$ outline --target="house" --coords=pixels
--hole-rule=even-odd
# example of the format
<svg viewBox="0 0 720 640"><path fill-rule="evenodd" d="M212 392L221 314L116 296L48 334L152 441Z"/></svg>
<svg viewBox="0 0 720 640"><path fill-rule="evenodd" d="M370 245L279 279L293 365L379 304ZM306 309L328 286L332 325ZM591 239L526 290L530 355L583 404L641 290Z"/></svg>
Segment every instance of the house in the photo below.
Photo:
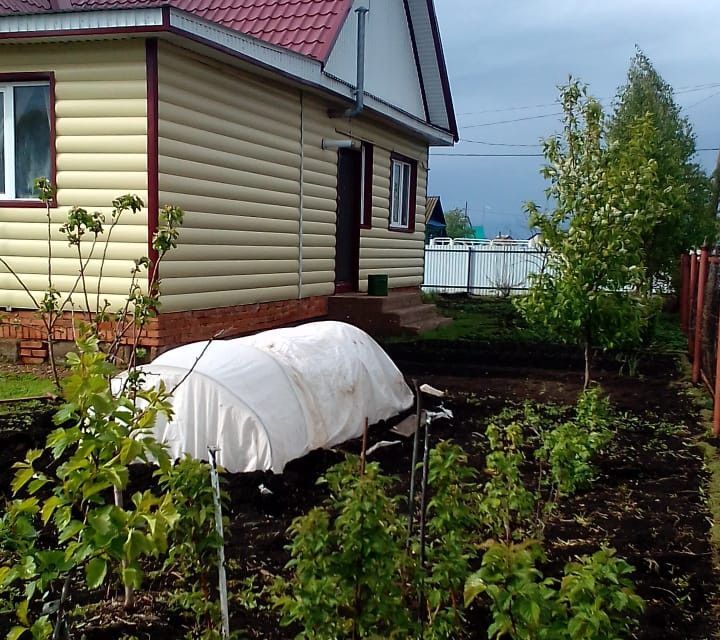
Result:
<svg viewBox="0 0 720 640"><path fill-rule="evenodd" d="M32 194L33 177L48 174L58 189L51 213L55 231L72 205L108 213L112 199L128 191L142 196L147 209L120 225L109 244L101 294L117 309L127 293L133 259L151 253L149 245L163 203L178 205L186 212L178 249L161 266L162 293L160 313L144 334L141 343L156 350L213 335L221 328L233 335L326 316L330 297L366 291L369 274L386 274L392 295L417 295L422 281L428 147L456 142L457 130L433 0L0 0L0 111L4 138L0 151L0 252L34 292L43 291L47 280L46 212ZM41 337L26 294L9 274L0 272L0 339L20 341L23 355ZM68 292L78 273L74 252L57 233L52 244L56 288ZM90 261L88 287L96 285L100 262Z"/></svg>
<svg viewBox="0 0 720 640"><path fill-rule="evenodd" d="M487 239L486 233L483 225L472 225L472 237L476 239L481 240Z"/></svg>
<svg viewBox="0 0 720 640"><path fill-rule="evenodd" d="M426 201L425 218L425 243L428 244L432 238L445 236L446 232L446 224L442 204L438 196L429 196Z"/></svg>

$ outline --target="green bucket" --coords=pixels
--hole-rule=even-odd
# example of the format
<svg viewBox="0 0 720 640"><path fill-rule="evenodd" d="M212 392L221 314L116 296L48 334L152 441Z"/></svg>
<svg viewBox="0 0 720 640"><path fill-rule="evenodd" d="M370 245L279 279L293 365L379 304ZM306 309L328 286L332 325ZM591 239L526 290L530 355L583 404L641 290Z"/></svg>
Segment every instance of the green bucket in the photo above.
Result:
<svg viewBox="0 0 720 640"><path fill-rule="evenodd" d="M373 274L368 276L368 288L367 293L371 296L388 296L388 274Z"/></svg>

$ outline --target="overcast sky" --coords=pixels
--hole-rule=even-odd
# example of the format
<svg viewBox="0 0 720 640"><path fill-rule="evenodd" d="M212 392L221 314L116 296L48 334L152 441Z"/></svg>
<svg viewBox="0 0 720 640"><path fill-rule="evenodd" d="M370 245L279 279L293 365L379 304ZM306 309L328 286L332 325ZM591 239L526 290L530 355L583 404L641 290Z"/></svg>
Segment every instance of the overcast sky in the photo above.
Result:
<svg viewBox="0 0 720 640"><path fill-rule="evenodd" d="M693 124L699 148L720 146L720 47L718 38L720 3L715 0L484 0L435 0L461 139L501 144L538 145L539 139L560 130L558 116L535 118L556 112L557 85L566 81L570 73L589 84L591 93L608 105L625 78L636 43L643 49L664 79L676 89L676 99ZM441 196L444 210L467 205L473 224L484 224L488 236L510 232L517 238L530 235L522 205L527 199L544 203L545 182L538 173L544 159L537 157L445 157L437 154L500 153L523 154L541 153L536 146L498 146L460 141L454 148L434 148L431 152L429 194ZM702 151L697 158L709 173L714 166L717 151ZM509 120L516 122L487 125Z"/></svg>

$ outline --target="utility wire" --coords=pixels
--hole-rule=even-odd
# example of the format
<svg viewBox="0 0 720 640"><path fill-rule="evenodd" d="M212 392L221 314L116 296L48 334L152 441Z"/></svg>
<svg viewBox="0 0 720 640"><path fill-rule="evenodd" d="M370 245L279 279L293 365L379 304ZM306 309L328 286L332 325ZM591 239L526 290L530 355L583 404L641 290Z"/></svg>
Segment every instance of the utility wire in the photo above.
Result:
<svg viewBox="0 0 720 640"><path fill-rule="evenodd" d="M563 112L554 112L552 113L532 116L528 116L514 119L505 120L492 122L461 126L461 128L466 129L490 126L502 124L512 123L522 121L532 120L556 116L563 115Z"/></svg>
<svg viewBox="0 0 720 640"><path fill-rule="evenodd" d="M559 103L549 103L530 105L507 107L457 113L458 116L473 115L477 115L489 113L500 113L510 111L517 111L538 108L545 108L555 106ZM700 91L717 87L720 87L720 82L709 83L696 85L690 85L678 88L673 95L678 95ZM600 102L605 102L615 98L614 97L605 97L597 99Z"/></svg>
<svg viewBox="0 0 720 640"><path fill-rule="evenodd" d="M720 95L720 91L715 93L714 93L704 98L685 107L685 109L689 109L694 107L711 99L719 95Z"/></svg>
<svg viewBox="0 0 720 640"><path fill-rule="evenodd" d="M544 157L544 154L540 153L462 153L444 153L430 153L431 157L510 157L514 158L521 157ZM696 149L696 152L705 151L720 151L720 147L715 147L713 148L700 148Z"/></svg>
<svg viewBox="0 0 720 640"><path fill-rule="evenodd" d="M442 153L431 153L431 157L441 156L450 157L545 157L540 153L534 154L526 153L528 154L516 153Z"/></svg>
<svg viewBox="0 0 720 640"><path fill-rule="evenodd" d="M513 147L525 147L540 148L544 145L540 144L518 144L506 143L492 142L480 140L475 140L460 138L460 142L463 142L475 144L480 144L490 146Z"/></svg>

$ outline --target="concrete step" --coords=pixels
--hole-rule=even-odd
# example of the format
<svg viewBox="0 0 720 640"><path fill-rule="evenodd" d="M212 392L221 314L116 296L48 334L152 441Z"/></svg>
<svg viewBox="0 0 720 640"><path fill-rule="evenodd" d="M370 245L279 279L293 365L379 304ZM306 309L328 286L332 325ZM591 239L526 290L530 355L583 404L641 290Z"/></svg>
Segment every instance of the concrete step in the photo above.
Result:
<svg viewBox="0 0 720 640"><path fill-rule="evenodd" d="M452 319L447 317L439 316L440 317L431 318L406 326L405 328L407 332L417 335L444 326L446 326L452 323Z"/></svg>
<svg viewBox="0 0 720 640"><path fill-rule="evenodd" d="M331 296L328 300L328 318L353 324L373 335L381 336L398 335L404 333L416 333L446 324L449 320L440 315L434 305L423 303L419 290L393 292L391 289L388 296L368 296L362 293L342 294Z"/></svg>
<svg viewBox="0 0 720 640"><path fill-rule="evenodd" d="M439 317L437 310L433 305L425 304L421 304L392 311L389 315L397 319L399 325L404 326L413 325L426 320L434 319Z"/></svg>
<svg viewBox="0 0 720 640"><path fill-rule="evenodd" d="M369 296L363 293L338 294L328 297L328 311L330 315L347 313L351 310L355 311L361 307L369 312L387 312L423 303L419 291L407 291L393 292L391 289L388 296Z"/></svg>

